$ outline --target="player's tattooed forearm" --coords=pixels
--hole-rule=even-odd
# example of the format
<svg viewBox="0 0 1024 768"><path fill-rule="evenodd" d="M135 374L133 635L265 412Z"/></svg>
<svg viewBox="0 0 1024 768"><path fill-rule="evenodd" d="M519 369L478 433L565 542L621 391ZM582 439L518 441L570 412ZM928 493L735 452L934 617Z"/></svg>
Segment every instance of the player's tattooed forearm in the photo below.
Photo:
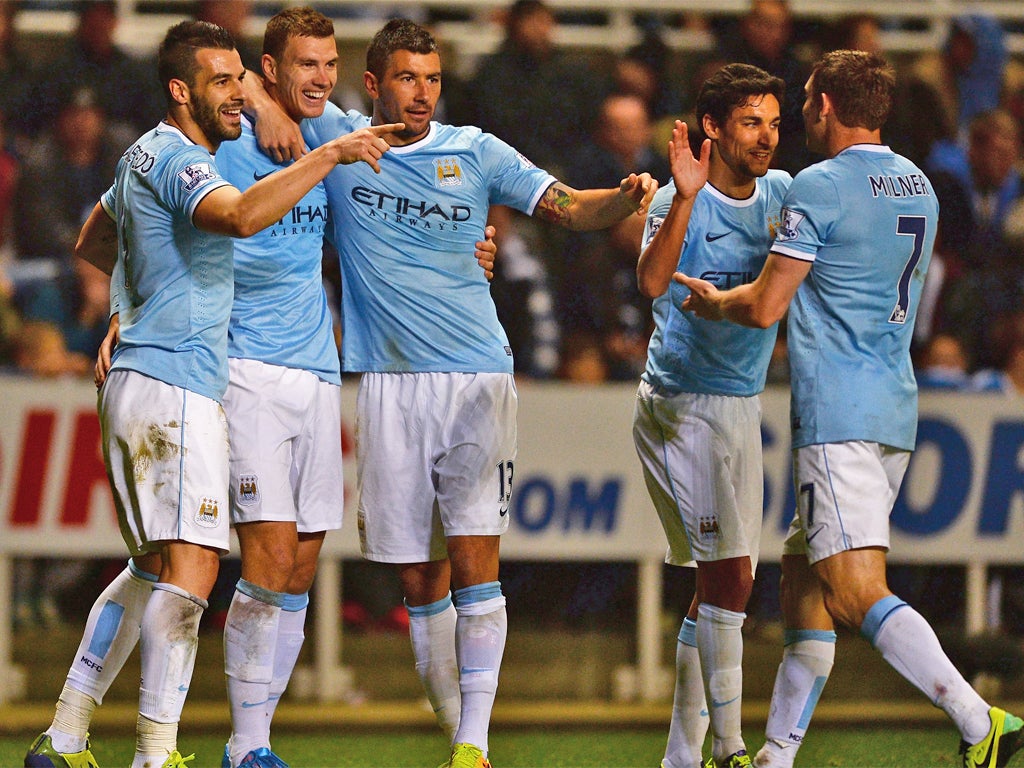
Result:
<svg viewBox="0 0 1024 768"><path fill-rule="evenodd" d="M539 203L536 210L538 217L553 223L566 225L571 220L570 209L576 198L571 191L555 183L546 190Z"/></svg>

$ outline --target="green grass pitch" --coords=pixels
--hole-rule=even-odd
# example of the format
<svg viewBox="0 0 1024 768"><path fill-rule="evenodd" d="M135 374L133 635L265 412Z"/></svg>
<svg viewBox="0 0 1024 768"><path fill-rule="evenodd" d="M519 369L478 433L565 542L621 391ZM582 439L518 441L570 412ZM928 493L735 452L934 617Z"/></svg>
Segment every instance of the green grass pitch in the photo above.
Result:
<svg viewBox="0 0 1024 768"><path fill-rule="evenodd" d="M653 729L564 729L502 728L491 733L490 756L495 768L657 768L663 755L665 732ZM796 768L948 768L957 765L956 752L958 737L953 727L900 729L892 728L838 728L830 726L812 730L798 757ZM447 757L442 737L432 730L414 729L405 732L360 730L349 733L287 730L274 735L274 750L294 768L434 768ZM194 768L219 767L225 736L182 734L180 747L197 755L188 765ZM95 738L92 748L101 768L130 765L134 739L128 736ZM0 738L0 766L20 766L31 736L17 738L7 736ZM752 751L760 745L761 734L751 728L747 739ZM1024 765L1024 758L1016 757L1012 764Z"/></svg>

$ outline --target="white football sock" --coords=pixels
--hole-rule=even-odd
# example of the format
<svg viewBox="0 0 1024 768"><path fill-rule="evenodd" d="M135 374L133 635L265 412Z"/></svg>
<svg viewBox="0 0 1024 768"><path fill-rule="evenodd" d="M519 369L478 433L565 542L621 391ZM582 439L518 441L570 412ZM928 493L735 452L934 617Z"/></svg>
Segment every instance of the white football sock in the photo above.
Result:
<svg viewBox="0 0 1024 768"><path fill-rule="evenodd" d="M274 658L273 676L269 690L269 697L266 710L269 727L281 697L286 689L297 662L305 638L304 627L309 601L308 592L300 595L284 594Z"/></svg>
<svg viewBox="0 0 1024 768"><path fill-rule="evenodd" d="M878 601L869 610L861 627L861 633L882 655L891 666L926 695L933 704L943 710L953 720L968 744L975 744L986 737L990 727L989 706L969 684L945 654L931 626L917 611L896 596L891 595Z"/></svg>
<svg viewBox="0 0 1024 768"><path fill-rule="evenodd" d="M62 753L75 753L85 749L87 733L95 707L98 706L138 641L142 616L156 578L140 570L129 559L128 566L117 575L95 601L90 611L82 638L59 699L51 726L47 731L56 750Z"/></svg>
<svg viewBox="0 0 1024 768"><path fill-rule="evenodd" d="M741 632L745 614L704 603L699 606L696 627L697 644L705 686L713 740L713 755L716 760L727 757L745 748L741 732L742 672L743 641Z"/></svg>
<svg viewBox="0 0 1024 768"><path fill-rule="evenodd" d="M461 694L459 684L459 672L455 647L457 612L449 594L445 598L424 606L407 606L410 623L410 636L416 668L439 725L452 743L459 726L461 711Z"/></svg>
<svg viewBox="0 0 1024 768"><path fill-rule="evenodd" d="M665 755L663 762L665 768L701 768L703 745L709 725L709 721L699 655L696 644L696 622L686 616L682 623L676 648L676 678L671 721Z"/></svg>
<svg viewBox="0 0 1024 768"><path fill-rule="evenodd" d="M784 636L784 650L775 681L766 729L766 742L755 758L753 764L759 768L791 768L810 722L813 712L833 666L835 655L836 632L828 630L786 630Z"/></svg>
<svg viewBox="0 0 1024 768"><path fill-rule="evenodd" d="M155 764L158 768L170 752L176 749L176 731L193 672L198 642L199 621L208 602L169 583L157 582L143 614L141 628L141 665L142 675L139 700L139 727L134 768L145 765L162 754L161 761Z"/></svg>
<svg viewBox="0 0 1024 768"><path fill-rule="evenodd" d="M267 716L267 707L272 678L283 594L262 588L243 579L239 579L228 611L224 632L224 654L227 688L232 720L232 734L230 740L230 751L233 764L238 764L250 750L269 745L269 720Z"/></svg>
<svg viewBox="0 0 1024 768"><path fill-rule="evenodd" d="M461 698L461 716L454 742L474 744L487 754L489 723L497 688L499 674L507 633L507 619L505 601L500 589L500 583L495 581L464 588L456 591L454 596L458 615L455 634Z"/></svg>

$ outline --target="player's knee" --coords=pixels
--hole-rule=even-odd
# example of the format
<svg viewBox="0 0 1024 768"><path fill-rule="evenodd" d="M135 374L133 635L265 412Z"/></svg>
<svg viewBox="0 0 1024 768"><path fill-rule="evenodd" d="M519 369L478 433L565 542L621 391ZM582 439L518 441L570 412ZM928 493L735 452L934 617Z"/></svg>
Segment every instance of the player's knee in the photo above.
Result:
<svg viewBox="0 0 1024 768"><path fill-rule="evenodd" d="M311 562L302 562L301 560L296 562L291 572L286 591L292 594L302 594L308 592L312 586L315 576L317 564L315 560Z"/></svg>
<svg viewBox="0 0 1024 768"><path fill-rule="evenodd" d="M753 587L753 576L748 558L733 558L728 560L701 563L699 567L698 579L700 583L699 590L703 602L731 611L744 612L751 596Z"/></svg>
<svg viewBox="0 0 1024 768"><path fill-rule="evenodd" d="M244 553L242 559L242 574L245 579L264 588L277 592L287 592L296 564L294 547L283 544L266 546Z"/></svg>
<svg viewBox="0 0 1024 768"><path fill-rule="evenodd" d="M858 593L851 591L823 589L823 594L825 607L834 622L855 631L859 630L866 614L867 608Z"/></svg>

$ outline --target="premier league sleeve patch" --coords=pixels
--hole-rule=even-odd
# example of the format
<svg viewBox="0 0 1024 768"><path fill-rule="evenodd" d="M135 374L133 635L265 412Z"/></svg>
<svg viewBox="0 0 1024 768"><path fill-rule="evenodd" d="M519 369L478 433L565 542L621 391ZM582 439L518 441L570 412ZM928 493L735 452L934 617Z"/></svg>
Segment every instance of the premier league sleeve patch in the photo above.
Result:
<svg viewBox="0 0 1024 768"><path fill-rule="evenodd" d="M189 165L177 175L182 183L183 191L190 192L194 190L201 184L206 181L217 177L217 175L213 170L211 164L207 162L201 162Z"/></svg>
<svg viewBox="0 0 1024 768"><path fill-rule="evenodd" d="M776 233L776 239L779 241L788 241L796 239L799 233L799 227L805 217L805 215L788 208L783 208L781 214L781 224Z"/></svg>
<svg viewBox="0 0 1024 768"><path fill-rule="evenodd" d="M515 155L519 162L522 168L532 168L536 167L534 163L528 159L525 155L521 154L519 151L515 151Z"/></svg>
<svg viewBox="0 0 1024 768"><path fill-rule="evenodd" d="M664 217L653 217L652 215L647 224L647 235L644 243L644 247L648 246L652 241L662 225L664 221Z"/></svg>

